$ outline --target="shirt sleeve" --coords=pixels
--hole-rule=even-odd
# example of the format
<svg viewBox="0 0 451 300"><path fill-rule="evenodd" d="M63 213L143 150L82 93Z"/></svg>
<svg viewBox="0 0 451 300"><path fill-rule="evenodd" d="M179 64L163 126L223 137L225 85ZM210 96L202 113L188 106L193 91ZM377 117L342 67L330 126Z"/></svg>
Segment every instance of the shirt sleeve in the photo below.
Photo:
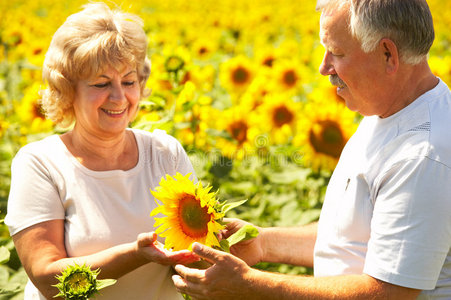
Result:
<svg viewBox="0 0 451 300"><path fill-rule="evenodd" d="M371 222L371 233L364 268L364 273L383 281L402 286L418 289L427 290L434 289L451 246L451 171L449 166L427 158L413 159L399 163L380 176L374 192L376 194L373 215Z"/></svg>
<svg viewBox="0 0 451 300"><path fill-rule="evenodd" d="M177 171L183 175L191 174L190 179L197 183L197 178L193 167L191 162L186 152L180 142L175 138L162 130L155 130L153 133L156 138L153 145L158 151L153 154L160 156L155 160L160 162L162 166L166 168L166 173L173 176Z"/></svg>
<svg viewBox="0 0 451 300"><path fill-rule="evenodd" d="M180 142L176 141L177 154L178 160L177 158L176 168L178 172L184 175L191 173L190 179L195 181L193 182L197 182L197 178L195 172L195 171L189 158L186 152Z"/></svg>
<svg viewBox="0 0 451 300"><path fill-rule="evenodd" d="M52 180L50 173L41 159L31 153L20 150L13 160L11 168L11 184L6 215L5 222L9 229L11 236L28 227L46 221L56 219L64 219L65 215L64 208L61 202L58 191Z"/></svg>

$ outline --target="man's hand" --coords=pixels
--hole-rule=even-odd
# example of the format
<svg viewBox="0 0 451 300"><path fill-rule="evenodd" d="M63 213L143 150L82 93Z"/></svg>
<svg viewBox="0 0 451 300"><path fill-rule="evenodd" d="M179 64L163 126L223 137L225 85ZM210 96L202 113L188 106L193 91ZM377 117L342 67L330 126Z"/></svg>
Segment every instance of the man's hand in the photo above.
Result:
<svg viewBox="0 0 451 300"><path fill-rule="evenodd" d="M197 299L229 299L238 298L243 295L244 289L248 289L250 285L245 278L252 270L245 262L230 254L207 247L196 242L193 246L194 253L203 258L213 265L206 270L192 269L178 264L175 268L179 275L174 275L172 278L176 287L179 292L187 294Z"/></svg>
<svg viewBox="0 0 451 300"><path fill-rule="evenodd" d="M263 229L254 225L239 219L231 218L226 218L223 220L227 223L226 225L226 229L220 232L220 238L223 239L227 238L244 226L249 224L253 226L258 229L260 235L255 238L245 241L240 242L232 246L230 250L231 253L245 261L250 267L262 261L264 253L264 246L262 245L263 237Z"/></svg>

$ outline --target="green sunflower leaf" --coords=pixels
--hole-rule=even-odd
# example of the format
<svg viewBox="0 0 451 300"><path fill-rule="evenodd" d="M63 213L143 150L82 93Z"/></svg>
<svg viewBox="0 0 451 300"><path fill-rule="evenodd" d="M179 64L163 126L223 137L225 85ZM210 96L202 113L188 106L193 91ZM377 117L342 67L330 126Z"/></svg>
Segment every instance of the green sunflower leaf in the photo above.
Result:
<svg viewBox="0 0 451 300"><path fill-rule="evenodd" d="M226 239L219 241L220 247L221 250L225 252L230 253L230 248L229 241Z"/></svg>
<svg viewBox="0 0 451 300"><path fill-rule="evenodd" d="M101 280L97 280L97 284L96 286L98 290L102 289L115 284L118 281L114 279L103 279Z"/></svg>
<svg viewBox="0 0 451 300"><path fill-rule="evenodd" d="M10 251L4 246L0 246L0 264L4 264L9 261L10 257Z"/></svg>
<svg viewBox="0 0 451 300"><path fill-rule="evenodd" d="M236 232L226 239L228 240L229 246L230 247L239 242L248 240L257 237L259 233L257 228L251 225L247 224L241 228Z"/></svg>
<svg viewBox="0 0 451 300"><path fill-rule="evenodd" d="M246 199L243 200L237 201L228 203L227 201L223 201L225 202L220 205L220 212L224 214L225 214L229 211L243 204L248 200Z"/></svg>

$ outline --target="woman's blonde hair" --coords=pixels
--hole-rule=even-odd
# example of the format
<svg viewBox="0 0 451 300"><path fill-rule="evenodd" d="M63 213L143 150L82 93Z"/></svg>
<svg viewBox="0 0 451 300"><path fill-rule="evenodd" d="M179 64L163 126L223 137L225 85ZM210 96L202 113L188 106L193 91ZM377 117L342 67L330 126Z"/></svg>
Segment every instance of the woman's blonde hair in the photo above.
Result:
<svg viewBox="0 0 451 300"><path fill-rule="evenodd" d="M43 80L49 85L46 89L41 91L41 104L48 118L63 127L70 126L75 120L73 105L76 84L78 80L91 77L101 73L107 66L119 67L127 64L136 67L142 96L145 94L145 85L150 74L150 62L147 57L147 38L143 28L143 21L135 15L111 9L104 3L92 3L84 6L83 10L68 17L64 24L57 30L53 37L49 48L46 54L43 69Z"/></svg>

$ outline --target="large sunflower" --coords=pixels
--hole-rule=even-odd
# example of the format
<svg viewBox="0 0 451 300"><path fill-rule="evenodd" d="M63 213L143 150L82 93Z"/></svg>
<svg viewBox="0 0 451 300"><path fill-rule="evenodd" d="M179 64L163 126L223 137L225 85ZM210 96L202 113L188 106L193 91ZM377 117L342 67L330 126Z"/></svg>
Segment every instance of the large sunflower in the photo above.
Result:
<svg viewBox="0 0 451 300"><path fill-rule="evenodd" d="M328 89L318 91L311 93L315 98L306 104L299 122L298 133L294 140L294 144L301 147L304 153L304 162L309 166L316 170L323 170L332 171L335 167L346 143L357 128L356 117L356 113L351 111L339 100L337 96L333 96Z"/></svg>
<svg viewBox="0 0 451 300"><path fill-rule="evenodd" d="M211 187L203 187L200 181L195 185L189 178L190 174L184 176L178 173L173 177L169 175L162 178L156 190L151 192L156 199L158 206L149 215L154 216L160 213L167 216L163 217L155 218L156 233L165 238L165 248L176 250L189 249L192 243L197 242L210 246L219 246L219 242L215 234L225 227L218 223L218 220L222 218L223 214L216 211L217 202L214 193L210 193ZM157 200L163 203L160 205Z"/></svg>

